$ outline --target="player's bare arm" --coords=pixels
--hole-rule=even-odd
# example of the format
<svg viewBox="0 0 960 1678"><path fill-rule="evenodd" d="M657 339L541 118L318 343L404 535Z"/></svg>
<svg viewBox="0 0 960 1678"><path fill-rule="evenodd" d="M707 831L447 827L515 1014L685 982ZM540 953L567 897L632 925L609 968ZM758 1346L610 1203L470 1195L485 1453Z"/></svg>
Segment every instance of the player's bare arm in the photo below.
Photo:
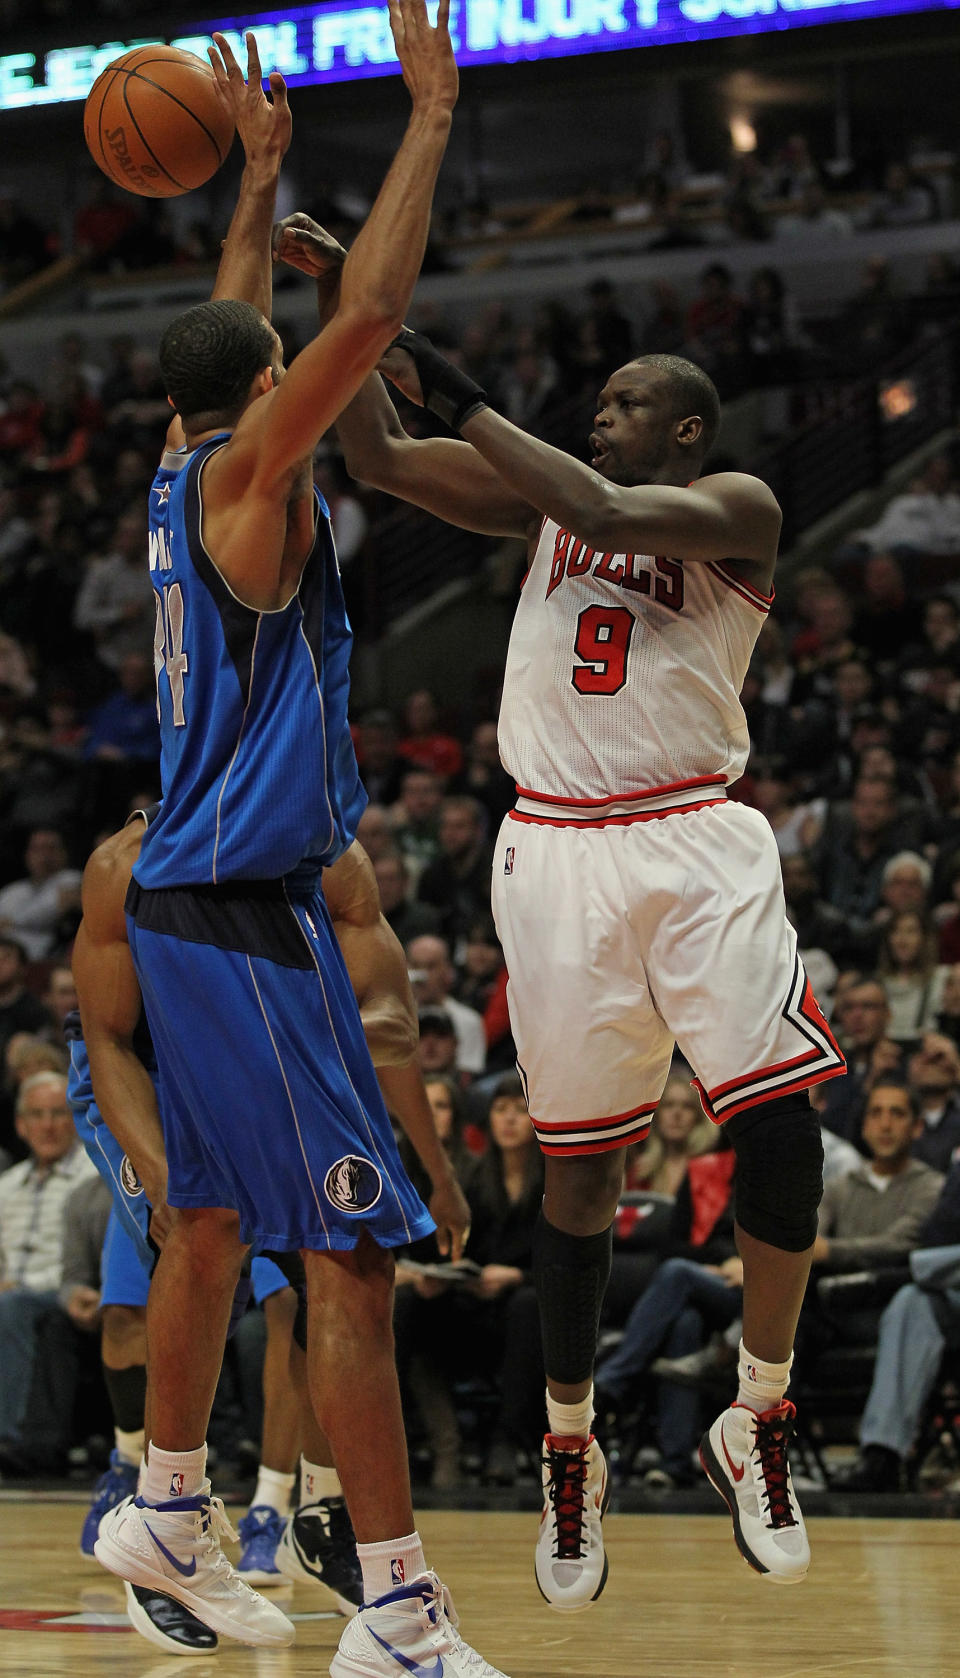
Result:
<svg viewBox="0 0 960 1678"><path fill-rule="evenodd" d="M142 831L134 824L101 843L86 864L82 886L83 918L74 944L73 967L83 1030L97 1102L108 1128L132 1160L154 1212L160 1212L166 1201L166 1158L153 1081L134 1050L133 1037L142 1011L142 998L128 944L123 905L133 863L139 851Z"/></svg>
<svg viewBox="0 0 960 1678"><path fill-rule="evenodd" d="M542 521L528 501L516 494L476 452L461 441L446 438L414 439L405 431L379 374L372 374L337 419L336 428L348 472L355 480L399 497L463 529L489 535L527 537ZM321 318L329 318L336 309L342 267L347 253L325 230L300 211L280 222L274 230L274 258L317 279Z"/></svg>
<svg viewBox="0 0 960 1678"><path fill-rule="evenodd" d="M516 490L525 492L540 510L598 551L660 553L682 560L707 562L728 559L754 564L758 581L772 579L781 523L781 511L771 491L757 478L738 472L719 473L684 487L658 483L627 487L615 483L563 452L532 437L486 407L464 424L464 436Z"/></svg>
<svg viewBox="0 0 960 1678"><path fill-rule="evenodd" d="M228 112L244 147L245 161L236 208L224 244L211 299L227 298L248 302L270 319L272 300L272 268L270 240L280 169L293 133L285 82L277 71L269 75L270 99L263 93L263 75L255 35L246 32L247 59L246 79L225 36L215 32L208 54L215 76L218 98Z"/></svg>
<svg viewBox="0 0 960 1678"><path fill-rule="evenodd" d="M430 1179L432 1190L429 1208L436 1224L439 1251L460 1258L470 1223L469 1209L437 1133L416 1054L418 1039L417 1009L409 982L405 955L398 939L380 912L378 891L372 866L362 846L356 841L323 876L324 895L357 1000L367 1042L388 1107L395 1114Z"/></svg>
<svg viewBox="0 0 960 1678"><path fill-rule="evenodd" d="M204 533L209 551L233 589L252 607L268 610L285 603L295 584L313 532L301 531L302 552L289 550L286 509L298 465L361 385L401 325L422 260L436 178L447 143L459 83L448 30L448 0L442 0L435 29L428 22L424 0L390 0L391 28L413 107L407 131L372 210L344 266L338 309L327 327L307 346L275 389L270 368L259 376L262 399L255 388L227 446L213 456L204 479Z"/></svg>

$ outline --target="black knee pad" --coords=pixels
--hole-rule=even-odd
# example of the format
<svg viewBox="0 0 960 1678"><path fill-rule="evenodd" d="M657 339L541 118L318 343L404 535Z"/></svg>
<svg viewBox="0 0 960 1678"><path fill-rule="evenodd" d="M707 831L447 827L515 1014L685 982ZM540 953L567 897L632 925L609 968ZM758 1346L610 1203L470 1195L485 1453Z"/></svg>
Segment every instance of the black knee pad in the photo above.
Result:
<svg viewBox="0 0 960 1678"><path fill-rule="evenodd" d="M823 1147L819 1120L810 1106L806 1092L767 1101L732 1117L725 1126L736 1154L736 1213L738 1225L751 1237L786 1252L800 1252L812 1245L817 1233L817 1213L823 1190Z"/></svg>
<svg viewBox="0 0 960 1678"><path fill-rule="evenodd" d="M581 1237L567 1234L549 1223L541 1213L533 1237L533 1270L539 1306L546 1373L552 1380L572 1386L590 1379L595 1361L601 1308L609 1277L612 1259L612 1227L596 1235Z"/></svg>

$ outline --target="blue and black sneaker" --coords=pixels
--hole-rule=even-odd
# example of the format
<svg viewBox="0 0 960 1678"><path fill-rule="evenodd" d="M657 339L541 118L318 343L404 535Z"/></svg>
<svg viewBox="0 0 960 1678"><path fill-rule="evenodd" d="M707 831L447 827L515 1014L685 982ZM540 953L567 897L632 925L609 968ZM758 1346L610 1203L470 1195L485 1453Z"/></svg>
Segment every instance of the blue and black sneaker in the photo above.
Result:
<svg viewBox="0 0 960 1678"><path fill-rule="evenodd" d="M115 1448L110 1454L109 1465L94 1487L92 1502L83 1523L80 1542L81 1553L84 1557L93 1559L100 1521L106 1513L137 1492L139 1469L137 1465L122 1461Z"/></svg>
<svg viewBox="0 0 960 1678"><path fill-rule="evenodd" d="M240 1576L246 1583L259 1588L286 1583L276 1563L276 1553L287 1521L276 1509L269 1505L255 1505L238 1524L238 1532L242 1548L236 1567Z"/></svg>

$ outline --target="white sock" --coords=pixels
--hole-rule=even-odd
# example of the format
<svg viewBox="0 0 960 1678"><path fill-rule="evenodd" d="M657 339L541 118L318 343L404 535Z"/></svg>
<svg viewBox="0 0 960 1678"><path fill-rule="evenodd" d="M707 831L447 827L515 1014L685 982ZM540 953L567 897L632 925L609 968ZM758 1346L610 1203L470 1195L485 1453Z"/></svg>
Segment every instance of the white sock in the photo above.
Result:
<svg viewBox="0 0 960 1678"><path fill-rule="evenodd" d="M788 1360L781 1363L766 1363L753 1356L746 1348L742 1339L739 1346L739 1362L738 1369L739 1389L736 1403L760 1413L778 1407L782 1401L788 1387L793 1357L792 1351Z"/></svg>
<svg viewBox="0 0 960 1678"><path fill-rule="evenodd" d="M369 1544L357 1544L357 1553L362 1571L365 1603L369 1604L378 1598L409 1584L427 1570L420 1535L415 1532L405 1537Z"/></svg>
<svg viewBox="0 0 960 1678"><path fill-rule="evenodd" d="M151 1440L147 1454L147 1466L142 1493L146 1503L157 1504L198 1495L205 1481L207 1449L206 1444L193 1450L178 1452L169 1452L158 1449Z"/></svg>
<svg viewBox="0 0 960 1678"><path fill-rule="evenodd" d="M115 1428L115 1447L118 1460L128 1466L138 1466L143 1456L145 1444L145 1436L142 1428L134 1432L125 1432L119 1428Z"/></svg>
<svg viewBox="0 0 960 1678"><path fill-rule="evenodd" d="M312 1464L301 1454L300 1465L300 1483L299 1506L313 1504L323 1499L343 1496L342 1487L336 1468Z"/></svg>
<svg viewBox="0 0 960 1678"><path fill-rule="evenodd" d="M268 1506L282 1515L286 1515L289 1506L290 1496L296 1477L294 1473L284 1474L261 1465L258 1472L257 1483L250 1507Z"/></svg>
<svg viewBox="0 0 960 1678"><path fill-rule="evenodd" d="M563 1404L553 1398L548 1389L546 1397L549 1431L553 1436L588 1439L590 1435L592 1421L594 1416L593 1387L591 1383L590 1391L580 1403L569 1405Z"/></svg>
<svg viewBox="0 0 960 1678"><path fill-rule="evenodd" d="M146 1483L147 1470L146 1455L141 1455L138 1478L137 1495L141 1497L144 1496L144 1490Z"/></svg>

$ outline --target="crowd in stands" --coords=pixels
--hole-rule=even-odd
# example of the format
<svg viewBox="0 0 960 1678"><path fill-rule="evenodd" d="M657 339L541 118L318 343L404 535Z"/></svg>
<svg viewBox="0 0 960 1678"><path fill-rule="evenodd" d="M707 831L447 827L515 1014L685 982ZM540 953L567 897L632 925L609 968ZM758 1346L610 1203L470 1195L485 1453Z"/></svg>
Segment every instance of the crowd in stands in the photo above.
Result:
<svg viewBox="0 0 960 1678"><path fill-rule="evenodd" d="M923 1256L960 1238L960 774L960 485L956 453L935 454L869 526L850 533L829 564L794 573L765 625L743 691L753 753L734 795L764 812L778 838L789 914L816 991L848 1056L848 1075L813 1092L823 1122L829 1184L797 1361L796 1389L815 1385L817 1364L839 1344L881 1346L853 1488L897 1485L922 1432L924 1403L910 1370L928 1395L960 1330L960 1274ZM0 1473L60 1467L78 1436L78 1412L38 1376L46 1343L82 1378L98 1317L93 1234L104 1208L65 1117L61 1021L74 1002L68 958L79 915L79 871L95 840L157 794L158 734L153 690L153 594L143 557L144 505L167 407L154 362L122 337L103 368L69 335L45 390L7 381L0 424L0 1157L0 1341L6 1410L0 1406ZM434 1111L471 1203L470 1266L446 1281L428 1244L401 1263L396 1329L412 1441L437 1487L454 1487L467 1464L498 1485L528 1471L539 1433L543 1377L528 1268L542 1169L513 1062L503 961L488 903L491 845L515 792L497 756L497 691L478 692L459 715L424 684L355 720L357 754L370 801L359 834L373 861L385 914L405 949L421 1021L420 1059ZM643 1444L651 1488L688 1484L704 1383L725 1383L742 1277L732 1235L732 1155L700 1113L685 1068L675 1068L647 1145L629 1160L598 1380L605 1425ZM462 355L522 423L534 428L555 397L538 359L548 338L508 341L502 316L462 344ZM620 362L642 341L608 285L598 284L577 333L556 309L543 311L541 330L576 352L582 382ZM670 348L728 343L735 316L726 279L714 269ZM364 501L326 459L317 466L348 541L363 541ZM882 1278L868 1301L845 1302L839 1279L865 1273ZM769 272L756 294L772 310L779 290Z"/></svg>

